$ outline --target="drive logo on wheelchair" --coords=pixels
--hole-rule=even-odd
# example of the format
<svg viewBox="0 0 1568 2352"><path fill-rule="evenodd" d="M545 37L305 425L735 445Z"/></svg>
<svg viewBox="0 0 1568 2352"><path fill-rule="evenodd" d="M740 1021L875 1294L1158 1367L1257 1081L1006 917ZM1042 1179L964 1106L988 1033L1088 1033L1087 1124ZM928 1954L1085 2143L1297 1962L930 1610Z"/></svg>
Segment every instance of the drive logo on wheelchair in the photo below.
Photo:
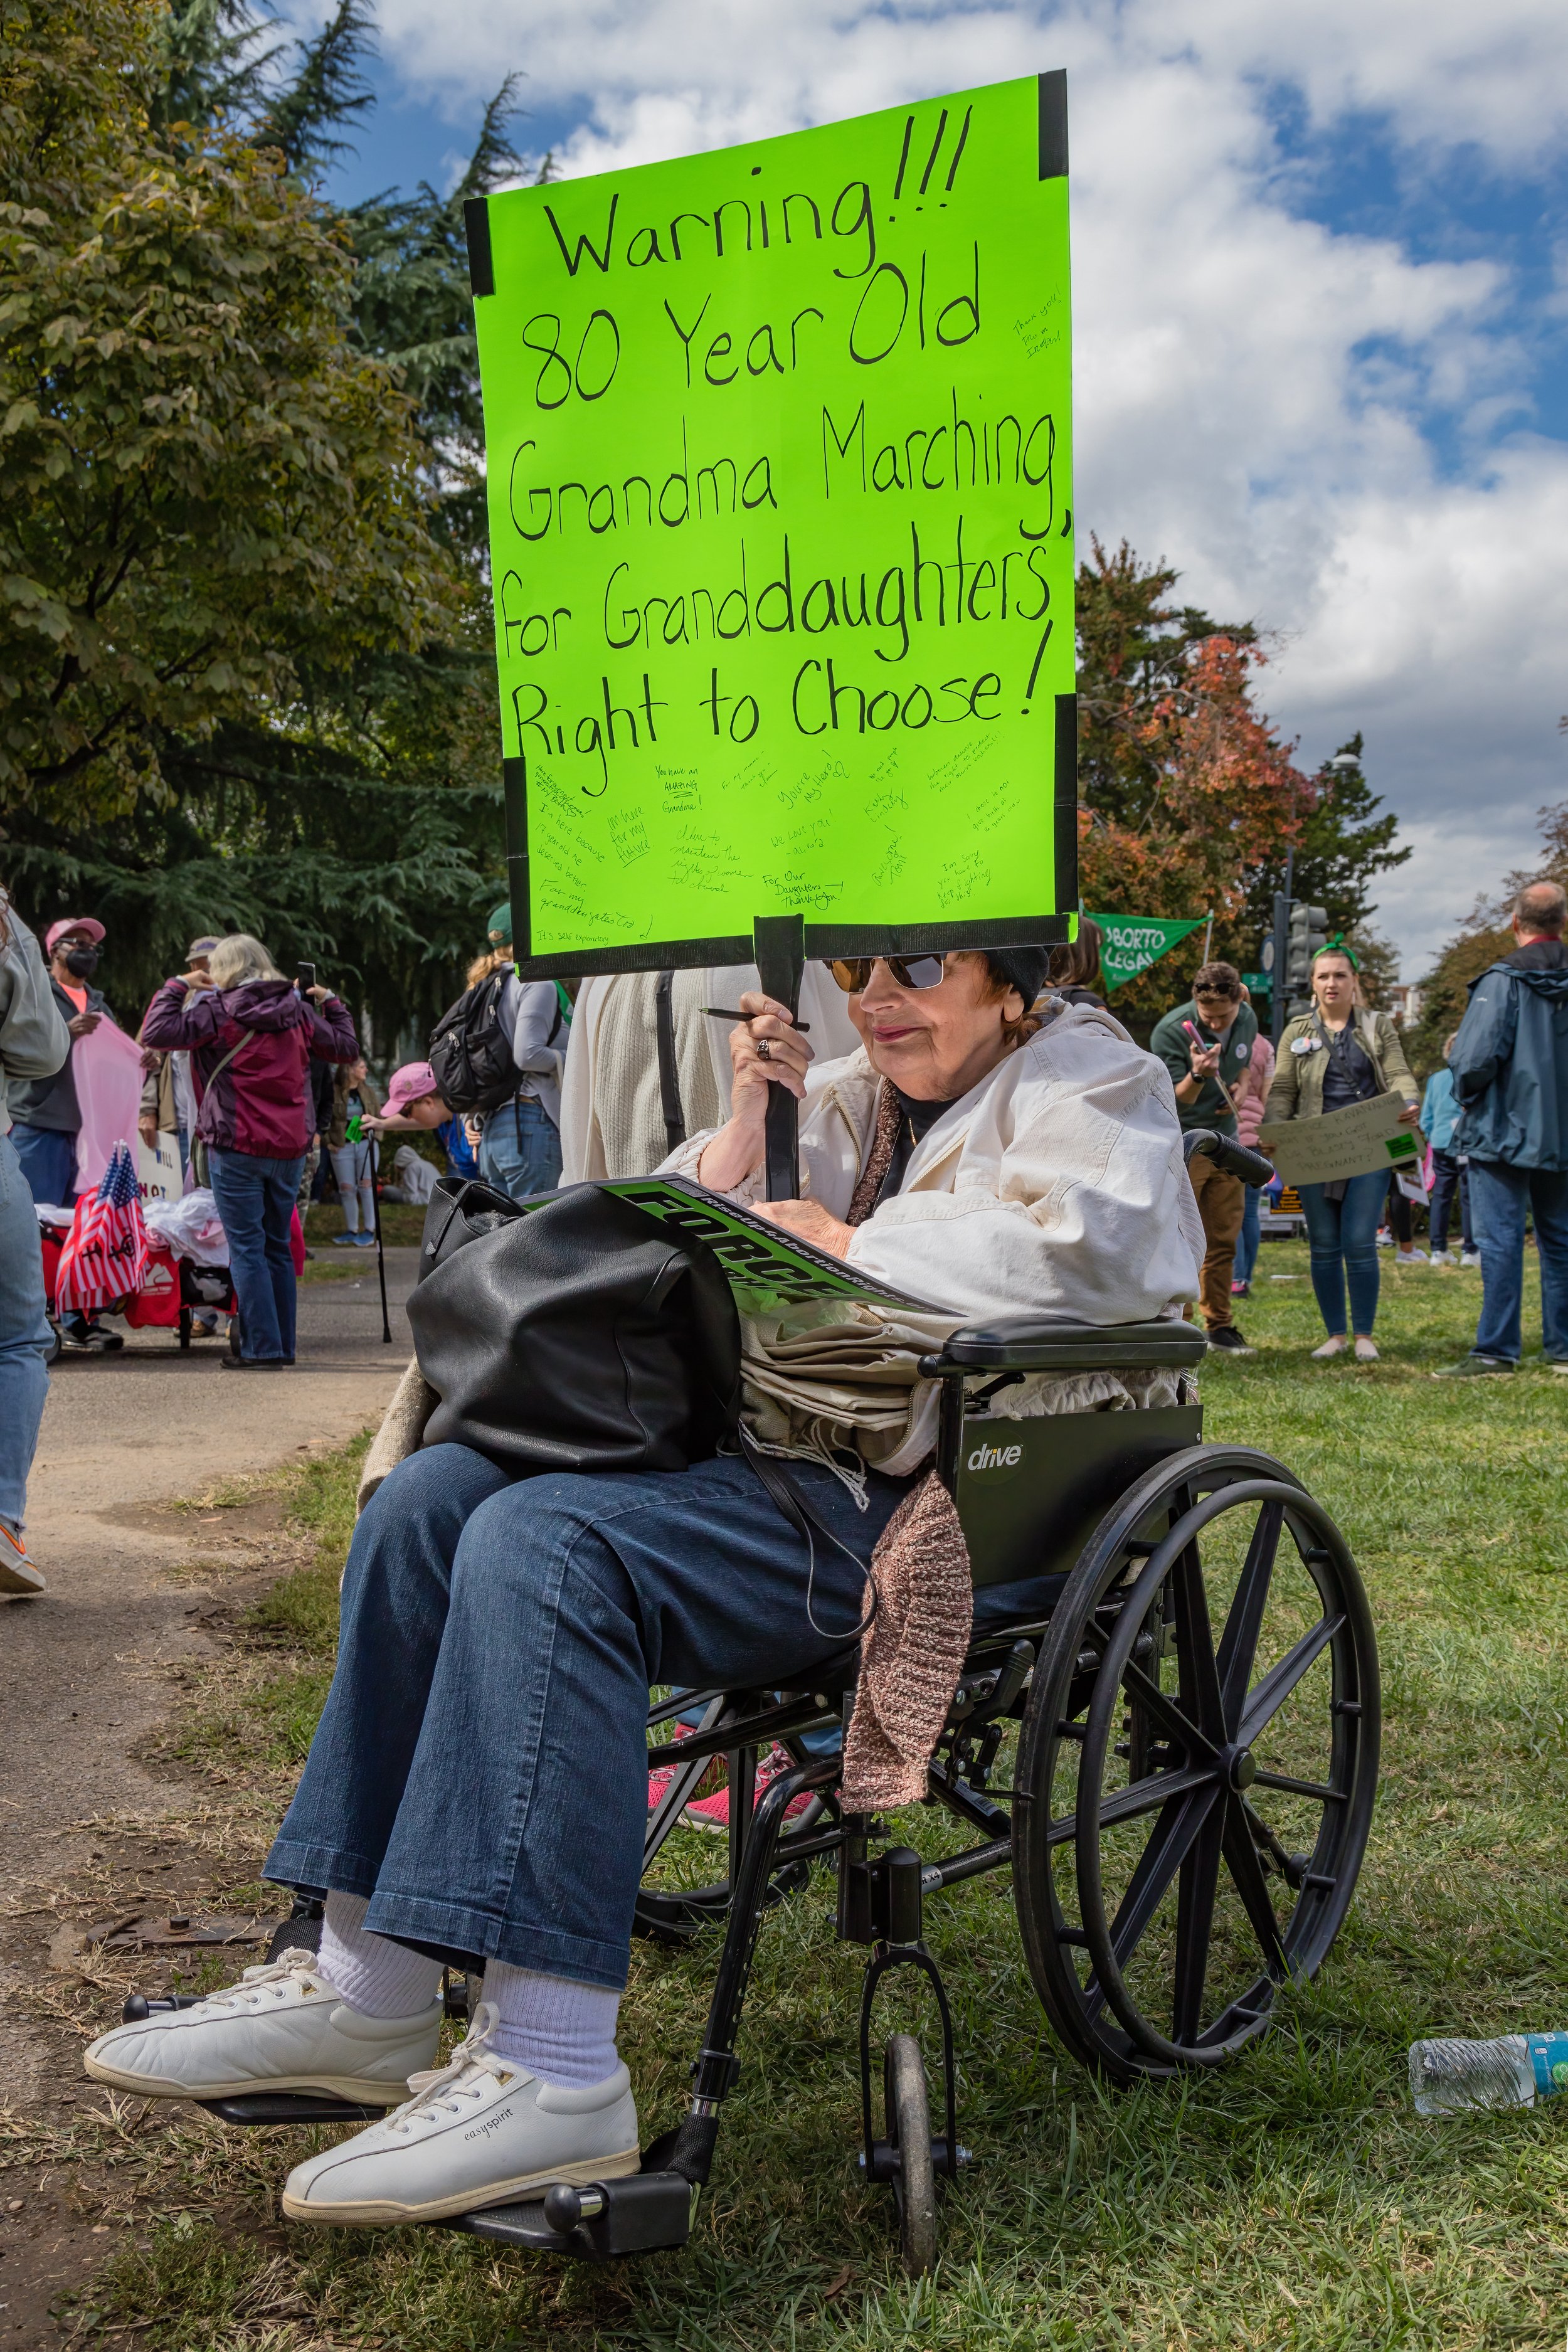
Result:
<svg viewBox="0 0 1568 2352"><path fill-rule="evenodd" d="M1023 1461L1023 1447L1016 1443L1004 1446L984 1443L968 1455L965 1466L971 1473L1016 1468Z"/></svg>

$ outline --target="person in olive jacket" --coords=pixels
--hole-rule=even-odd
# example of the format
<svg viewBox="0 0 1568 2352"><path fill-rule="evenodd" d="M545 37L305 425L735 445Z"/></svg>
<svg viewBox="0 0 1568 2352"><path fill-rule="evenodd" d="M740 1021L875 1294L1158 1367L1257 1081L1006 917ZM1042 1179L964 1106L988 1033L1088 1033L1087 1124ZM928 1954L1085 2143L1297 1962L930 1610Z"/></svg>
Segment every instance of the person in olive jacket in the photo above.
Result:
<svg viewBox="0 0 1568 2352"><path fill-rule="evenodd" d="M1406 1101L1402 1122L1414 1127L1418 1119L1418 1093L1396 1027L1389 1015L1360 1005L1358 969L1351 950L1336 943L1321 950L1311 964L1312 1010L1289 1023L1281 1038L1263 1124L1322 1116L1380 1094L1397 1091ZM1389 1181L1387 1167L1352 1178L1299 1187L1308 1229L1311 1281L1328 1338L1312 1354L1321 1360L1335 1357L1347 1349L1346 1288L1354 1353L1361 1360L1375 1360L1379 1353L1372 1338L1380 1291L1375 1236Z"/></svg>

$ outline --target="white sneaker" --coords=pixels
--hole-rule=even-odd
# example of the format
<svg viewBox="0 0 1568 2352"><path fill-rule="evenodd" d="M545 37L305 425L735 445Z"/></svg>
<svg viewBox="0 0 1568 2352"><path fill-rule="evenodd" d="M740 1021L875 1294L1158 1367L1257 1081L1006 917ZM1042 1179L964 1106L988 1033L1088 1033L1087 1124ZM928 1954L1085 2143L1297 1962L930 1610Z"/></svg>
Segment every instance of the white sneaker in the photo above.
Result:
<svg viewBox="0 0 1568 2352"><path fill-rule="evenodd" d="M1432 1265L1450 1265L1456 1263L1454 1254L1447 1249L1431 1252L1429 1262Z"/></svg>
<svg viewBox="0 0 1568 2352"><path fill-rule="evenodd" d="M419 2016L390 2021L373 2018L347 2007L306 1951L290 1948L275 1963L247 1969L237 1986L190 2007L123 2025L94 2041L84 2055L85 2071L95 2079L142 2095L214 2099L265 2090L310 2092L368 2105L394 2105L406 2097L410 2076L435 2058L443 2011L439 2000Z"/></svg>
<svg viewBox="0 0 1568 2352"><path fill-rule="evenodd" d="M1319 1360L1331 1359L1343 1353L1350 1343L1344 1334L1332 1335L1322 1344L1311 1351L1311 1359Z"/></svg>
<svg viewBox="0 0 1568 2352"><path fill-rule="evenodd" d="M1379 1351L1371 1338L1364 1335L1358 1335L1354 1339L1353 1349L1356 1360L1362 1361L1371 1361L1379 1360Z"/></svg>
<svg viewBox="0 0 1568 2352"><path fill-rule="evenodd" d="M444 2068L414 2078L415 2096L392 2115L293 2169L283 2190L282 2210L292 2220L335 2225L432 2221L508 2201L556 2181L579 2185L631 2175L639 2168L637 2119L627 2071L623 2063L601 2084L567 2088L547 2084L487 2046L499 2017L495 2004L480 2002L466 2039Z"/></svg>
<svg viewBox="0 0 1568 2352"><path fill-rule="evenodd" d="M1413 1246L1407 1249L1401 1249L1396 1252L1395 1263L1403 1265L1414 1265L1429 1262L1426 1251Z"/></svg>
<svg viewBox="0 0 1568 2352"><path fill-rule="evenodd" d="M1479 1251L1468 1250L1461 1250L1459 1261L1461 1267L1479 1268L1481 1263Z"/></svg>

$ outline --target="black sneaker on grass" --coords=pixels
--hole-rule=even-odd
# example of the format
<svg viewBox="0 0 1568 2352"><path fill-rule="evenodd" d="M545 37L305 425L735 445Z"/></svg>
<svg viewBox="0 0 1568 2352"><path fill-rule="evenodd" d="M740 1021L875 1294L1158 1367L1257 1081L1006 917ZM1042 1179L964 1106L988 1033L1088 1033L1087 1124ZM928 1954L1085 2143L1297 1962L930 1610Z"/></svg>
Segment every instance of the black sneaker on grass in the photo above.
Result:
<svg viewBox="0 0 1568 2352"><path fill-rule="evenodd" d="M1209 1349L1241 1355L1251 1355L1254 1351L1246 1342L1243 1336L1235 1325L1215 1328L1206 1334Z"/></svg>

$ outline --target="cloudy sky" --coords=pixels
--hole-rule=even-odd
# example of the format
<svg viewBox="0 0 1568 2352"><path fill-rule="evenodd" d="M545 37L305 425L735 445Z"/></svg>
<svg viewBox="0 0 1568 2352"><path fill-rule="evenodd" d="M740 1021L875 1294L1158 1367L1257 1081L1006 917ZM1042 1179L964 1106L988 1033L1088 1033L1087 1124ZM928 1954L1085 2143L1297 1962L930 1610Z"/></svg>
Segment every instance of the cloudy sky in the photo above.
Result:
<svg viewBox="0 0 1568 2352"><path fill-rule="evenodd" d="M1311 766L1360 727L1371 778L1398 814L1415 856L1384 885L1381 917L1412 976L1477 893L1533 852L1535 811L1568 785L1568 5L1546 0L1088 0L1058 7L880 0L381 0L380 102L334 185L347 198L421 177L453 184L486 99L510 70L526 74L518 141L573 174L682 153L1048 68L1068 68L1071 120L1079 528L1176 563L1187 595L1225 617L1252 617L1274 640L1262 698Z"/></svg>

